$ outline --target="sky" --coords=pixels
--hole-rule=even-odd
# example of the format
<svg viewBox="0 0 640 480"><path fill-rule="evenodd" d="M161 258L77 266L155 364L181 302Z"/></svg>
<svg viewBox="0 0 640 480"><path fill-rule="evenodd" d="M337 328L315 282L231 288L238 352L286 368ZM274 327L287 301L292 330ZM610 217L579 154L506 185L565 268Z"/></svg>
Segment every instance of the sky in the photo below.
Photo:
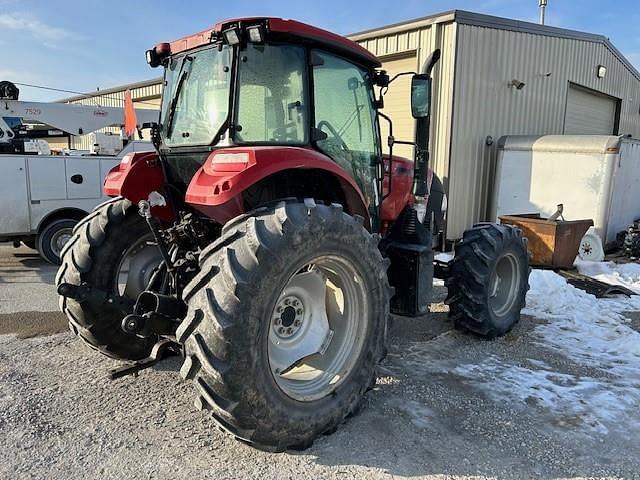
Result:
<svg viewBox="0 0 640 480"><path fill-rule="evenodd" d="M152 69L145 63L144 52L157 43L174 39L208 28L219 20L241 16L275 16L303 21L344 35L453 9L467 10L526 21L538 22L538 0L405 0L392 2L379 0L325 0L312 2L275 0L222 2L199 0L76 1L64 0L0 0L0 79L80 92L102 89L161 76L161 71ZM616 47L640 70L640 12L636 7L638 0L618 0L606 2L591 0L548 0L547 25L600 34L610 38ZM22 100L50 101L71 95L20 86Z"/></svg>

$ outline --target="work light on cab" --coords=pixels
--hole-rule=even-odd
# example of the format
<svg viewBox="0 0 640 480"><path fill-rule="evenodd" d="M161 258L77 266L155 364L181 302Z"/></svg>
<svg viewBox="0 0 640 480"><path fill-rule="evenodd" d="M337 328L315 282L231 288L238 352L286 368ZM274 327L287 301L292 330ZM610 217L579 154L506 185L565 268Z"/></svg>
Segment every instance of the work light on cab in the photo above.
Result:
<svg viewBox="0 0 640 480"><path fill-rule="evenodd" d="M241 33L239 27L231 27L231 28L224 30L223 33L224 38L227 44L234 46L240 44L241 40Z"/></svg>
<svg viewBox="0 0 640 480"><path fill-rule="evenodd" d="M156 68L162 64L163 60L169 57L171 53L171 47L169 43L160 43L153 48L146 51L146 61L152 68Z"/></svg>
<svg viewBox="0 0 640 480"><path fill-rule="evenodd" d="M250 41L254 43L263 43L265 35L264 34L264 28L260 25L255 25L253 26L247 27L247 31L248 35Z"/></svg>

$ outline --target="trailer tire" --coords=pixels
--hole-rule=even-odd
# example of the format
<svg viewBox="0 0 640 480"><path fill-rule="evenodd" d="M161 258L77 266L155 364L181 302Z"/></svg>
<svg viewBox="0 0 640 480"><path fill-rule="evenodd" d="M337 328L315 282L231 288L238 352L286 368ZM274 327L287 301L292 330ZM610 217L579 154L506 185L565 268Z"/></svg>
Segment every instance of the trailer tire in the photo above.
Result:
<svg viewBox="0 0 640 480"><path fill-rule="evenodd" d="M450 308L449 315L456 327L487 338L494 338L508 333L520 319L520 313L525 304L526 293L529 288L528 279L530 271L526 239L520 230L511 226L486 223L476 225L471 229L464 232L462 241L456 246L456 254L450 268L450 275L446 282L448 293L446 301Z"/></svg>
<svg viewBox="0 0 640 480"><path fill-rule="evenodd" d="M185 289L183 297L189 307L189 312L177 331L176 337L185 347L185 360L180 372L183 378L192 380L196 390L196 407L210 410L216 422L240 440L262 450L279 451L309 447L317 435L332 432L349 416L356 412L365 393L375 379L375 367L383 355L390 294L386 273L388 265L379 252L376 239L362 227L362 218L349 217L337 203L327 206L307 200L303 203L280 203L274 207L264 207L242 216L225 226L221 237L203 251L200 257L201 270ZM302 363L299 359L292 369L273 368L283 357L277 356L290 347L280 346L278 332L288 336L285 320L286 305L300 305L298 329L289 339L302 338L322 308L309 309L304 296L296 304L292 282L301 289L307 280L310 285L328 285L327 278L343 289L343 313L340 322L331 323L336 317L326 315L335 334L325 337L326 346L323 353L303 357L305 362L316 362L318 383L284 379ZM333 260L334 273L315 284L327 258ZM341 268L353 268L353 283L339 283ZM336 354L346 345L344 367L332 367L331 358L343 358ZM315 295L316 306L332 304L328 296ZM359 317L357 330L346 328L355 316ZM348 331L357 331L353 345L346 340ZM339 376L335 372L341 373L334 386L324 381ZM313 267L298 269L310 261ZM279 364L285 367L294 356ZM350 302L357 297L366 303ZM327 305L325 312L336 312ZM319 365L326 361L324 371Z"/></svg>
<svg viewBox="0 0 640 480"><path fill-rule="evenodd" d="M149 233L147 225L127 199L115 198L98 206L94 211L79 222L73 230L73 235L62 252L62 263L56 277L56 287L65 282L75 285L86 284L104 291L115 292L118 287L116 278L123 258L129 247ZM121 328L121 322L126 313L110 304L89 299L81 303L71 298L60 296L59 301L60 309L68 317L70 330L81 338L88 346L112 358L130 360L139 360L149 356L153 346L158 340L155 335L144 339L124 332Z"/></svg>
<svg viewBox="0 0 640 480"><path fill-rule="evenodd" d="M55 265L61 265L61 253L66 243L72 236L73 229L78 222L77 220L68 218L59 218L45 225L37 236L36 241L36 247L42 258Z"/></svg>

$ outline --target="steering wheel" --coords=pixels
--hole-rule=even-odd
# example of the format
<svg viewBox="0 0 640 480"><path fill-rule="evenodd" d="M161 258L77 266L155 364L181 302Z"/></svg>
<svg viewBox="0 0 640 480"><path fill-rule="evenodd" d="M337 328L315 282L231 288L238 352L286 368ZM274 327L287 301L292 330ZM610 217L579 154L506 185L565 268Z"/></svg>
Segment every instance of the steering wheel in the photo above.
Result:
<svg viewBox="0 0 640 480"><path fill-rule="evenodd" d="M297 131L296 128L296 124L292 122L284 125L273 130L271 141L278 142L282 143L290 141L298 141Z"/></svg>
<svg viewBox="0 0 640 480"><path fill-rule="evenodd" d="M346 152L350 151L347 145L343 139L337 131L327 120L322 120L318 123L317 127L320 131L325 126L333 136L337 139L341 146Z"/></svg>

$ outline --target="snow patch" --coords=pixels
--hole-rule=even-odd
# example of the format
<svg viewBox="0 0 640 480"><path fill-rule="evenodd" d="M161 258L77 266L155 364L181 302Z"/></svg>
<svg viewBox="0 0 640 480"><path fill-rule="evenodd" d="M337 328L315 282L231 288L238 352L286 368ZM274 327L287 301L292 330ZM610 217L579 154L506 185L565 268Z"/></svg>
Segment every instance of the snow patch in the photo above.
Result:
<svg viewBox="0 0 640 480"><path fill-rule="evenodd" d="M412 424L421 429L432 428L434 424L438 421L438 415L431 409L416 401L412 400L398 398L394 398L389 402L391 406L397 409L406 415L407 415Z"/></svg>
<svg viewBox="0 0 640 480"><path fill-rule="evenodd" d="M616 264L612 262L599 262L583 261L577 258L575 264L579 272L585 275L589 276L607 283L624 286L640 294L640 264L636 263Z"/></svg>
<svg viewBox="0 0 640 480"><path fill-rule="evenodd" d="M635 413L640 402L640 333L632 328L625 312L640 311L640 296L600 299L568 284L564 278L549 270L533 270L529 279L530 289L524 314L543 320L532 332L533 341L566 357L569 363L578 364L572 370L589 372L579 376L556 371L545 359L528 359L516 365L508 358L490 355L479 363L460 363L452 333L443 335L427 345L415 343L402 354L405 366L440 375L452 375L461 381L480 389L494 401L519 405L523 408L537 407L547 411L551 417L550 422L558 428L581 429L584 433L606 435L611 428L627 432L640 430L640 421ZM580 272L605 281L620 284L640 293L640 264L617 265L612 263L578 262Z"/></svg>
<svg viewBox="0 0 640 480"><path fill-rule="evenodd" d="M454 368L452 373L466 379L466 381L486 391L487 395L497 402L518 402L522 408L533 407L544 408L553 414L553 423L559 427L577 427L602 434L608 433L610 427L620 421L628 427L627 411L635 410L640 397L634 385L618 385L614 388L606 381L589 377L583 377L553 371L550 367L530 369L507 363L495 357L491 357L481 363L464 365Z"/></svg>
<svg viewBox="0 0 640 480"><path fill-rule="evenodd" d="M566 283L565 279L551 271L533 270L529 280L531 288L527 296L527 306L522 312L537 318L548 320L546 324L538 326L535 331L541 338L544 345L553 347L571 359L582 364L620 373L628 368L640 376L640 333L629 327L629 322L623 313L629 311L640 311L640 296L599 299ZM614 275L610 270L606 275Z"/></svg>
<svg viewBox="0 0 640 480"><path fill-rule="evenodd" d="M551 271L533 270L530 277L530 290L527 296L527 305L522 313L547 321L533 330L541 344L557 351L575 363L594 369L597 375L580 377L557 372L548 367L529 369L507 364L493 358L478 366L468 365L459 367L456 373L476 377L495 378L487 384L492 396L500 396L536 404L549 409L570 425L591 428L600 433L606 434L609 427L617 425L628 430L630 419L638 416L624 415L640 403L640 333L630 327L624 312L640 310L640 296L600 299L568 284L564 278ZM579 262L580 272L607 281L615 280L620 284L632 289L640 289L640 265L631 264L621 265L592 262Z"/></svg>

